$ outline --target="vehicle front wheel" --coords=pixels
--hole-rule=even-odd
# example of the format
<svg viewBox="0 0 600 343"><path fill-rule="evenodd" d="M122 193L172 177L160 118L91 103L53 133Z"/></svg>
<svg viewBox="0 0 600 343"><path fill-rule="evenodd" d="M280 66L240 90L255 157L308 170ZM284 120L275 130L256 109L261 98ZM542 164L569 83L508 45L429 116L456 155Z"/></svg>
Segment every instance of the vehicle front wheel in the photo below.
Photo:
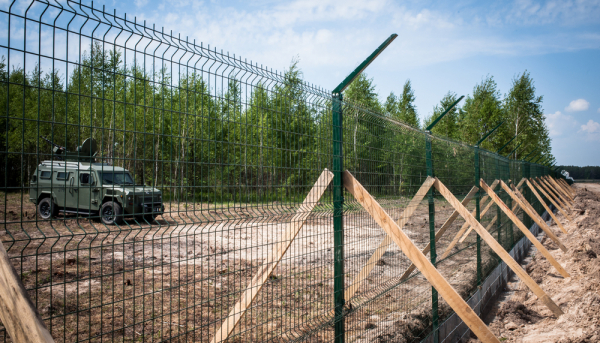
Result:
<svg viewBox="0 0 600 343"><path fill-rule="evenodd" d="M46 219L50 219L58 214L58 208L53 202L51 198L47 197L48 198L43 198L38 204L38 212L41 218Z"/></svg>
<svg viewBox="0 0 600 343"><path fill-rule="evenodd" d="M100 213L101 222L106 225L123 224L123 213L121 205L116 202L112 201L108 201L101 206Z"/></svg>

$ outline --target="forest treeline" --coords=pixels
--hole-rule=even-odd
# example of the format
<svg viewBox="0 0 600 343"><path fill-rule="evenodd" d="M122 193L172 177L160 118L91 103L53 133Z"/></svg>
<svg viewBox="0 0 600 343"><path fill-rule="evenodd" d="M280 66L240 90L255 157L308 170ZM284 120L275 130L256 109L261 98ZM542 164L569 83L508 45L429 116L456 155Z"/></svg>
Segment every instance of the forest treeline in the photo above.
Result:
<svg viewBox="0 0 600 343"><path fill-rule="evenodd" d="M38 67L29 73L17 66L8 66L5 59L0 60L0 129L3 133L0 150L5 152L0 167L2 188L17 190L26 188L28 179L38 163L51 158L51 147L39 137L46 137L72 151L86 138L93 137L99 144L98 161L125 167L131 171L137 182L168 190L174 199L191 198L221 201L245 201L283 198L304 194L323 168L331 168L331 98L311 92L303 81L297 62L293 62L280 80L237 78L235 74L221 75L198 69L165 65L148 73L143 65L125 64L120 51L104 51L100 45L94 45L70 71L41 72ZM372 182L394 192L405 185L419 185L425 174L424 137L410 80L405 82L399 95L392 93L381 103L372 79L363 74L350 85L344 94L344 142L345 168L362 173L375 175ZM481 147L494 152L512 137L518 135L503 151L503 155L520 146L512 158L521 158L536 149L551 162L550 140L542 109L542 97L536 94L534 82L528 72L515 76L509 93L502 96L492 76L484 78L462 104L451 111L433 130L433 134L471 145L500 122L505 122ZM441 139L434 147L440 176L446 170L466 184L472 183L472 148ZM424 122L429 123L458 97L449 91ZM451 172L450 164L462 167ZM393 125L394 120L407 125Z"/></svg>
<svg viewBox="0 0 600 343"><path fill-rule="evenodd" d="M560 170L566 170L570 175L574 179L600 179L600 166L586 166L582 167L578 166L559 166Z"/></svg>

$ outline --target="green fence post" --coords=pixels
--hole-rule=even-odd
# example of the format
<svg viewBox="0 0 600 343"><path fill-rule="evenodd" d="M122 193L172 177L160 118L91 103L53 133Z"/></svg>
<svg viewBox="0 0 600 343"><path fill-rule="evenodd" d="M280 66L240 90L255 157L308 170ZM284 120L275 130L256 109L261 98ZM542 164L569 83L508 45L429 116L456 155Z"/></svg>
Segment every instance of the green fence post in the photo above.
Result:
<svg viewBox="0 0 600 343"><path fill-rule="evenodd" d="M333 133L332 137L333 153L332 170L334 175L333 184L333 197L334 213L333 217L334 231L334 295L335 313L334 326L335 334L334 343L342 343L345 341L345 322L344 308L345 304L344 293L345 288L344 279L344 239L343 216L343 208L344 204L342 175L343 171L343 99L342 92L371 64L374 60L397 36L397 34L392 34L368 57L345 78L332 92L332 121Z"/></svg>
<svg viewBox="0 0 600 343"><path fill-rule="evenodd" d="M430 258L431 262L435 267L437 258L435 240L435 208L433 187L431 187L428 192L429 223L430 235ZM439 334L438 327L439 323L438 304L438 294L436 289L432 286L432 319L433 341L435 343L439 343ZM426 166L427 176L434 177L432 155L431 131L426 131Z"/></svg>
<svg viewBox="0 0 600 343"><path fill-rule="evenodd" d="M333 202L334 212L333 216L334 232L334 293L335 315L335 343L344 343L345 331L343 311L345 303L344 294L344 241L343 218L343 185L342 181L343 163L343 124L342 101L342 93L333 94L332 112L333 140L333 159L332 168L334 176L333 183Z"/></svg>
<svg viewBox="0 0 600 343"><path fill-rule="evenodd" d="M479 147L477 144L474 149L475 154L474 158L475 176L475 184L478 188L476 195L476 203L475 201L476 209L476 219L479 223L481 221L480 214L480 209L481 187L479 183L481 178L480 173L480 160ZM477 284L478 288L481 287L482 281L482 268L481 261L482 263L481 254L481 239L479 235L476 235L477 264Z"/></svg>

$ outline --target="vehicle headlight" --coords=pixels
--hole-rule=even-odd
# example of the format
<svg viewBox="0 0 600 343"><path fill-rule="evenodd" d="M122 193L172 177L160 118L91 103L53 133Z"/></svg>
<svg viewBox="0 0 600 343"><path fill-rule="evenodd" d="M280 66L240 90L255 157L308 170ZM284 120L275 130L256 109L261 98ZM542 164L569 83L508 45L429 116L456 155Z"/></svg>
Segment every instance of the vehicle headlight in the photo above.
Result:
<svg viewBox="0 0 600 343"><path fill-rule="evenodd" d="M132 200L132 197L130 196L127 197L128 200Z"/></svg>
<svg viewBox="0 0 600 343"><path fill-rule="evenodd" d="M159 199L162 200L162 195L159 195Z"/></svg>

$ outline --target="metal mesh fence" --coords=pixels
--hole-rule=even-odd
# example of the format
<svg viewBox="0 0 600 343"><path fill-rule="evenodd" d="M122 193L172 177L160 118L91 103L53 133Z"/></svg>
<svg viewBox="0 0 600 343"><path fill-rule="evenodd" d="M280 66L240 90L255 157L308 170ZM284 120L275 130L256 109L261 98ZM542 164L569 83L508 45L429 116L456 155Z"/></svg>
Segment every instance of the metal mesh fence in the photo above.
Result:
<svg viewBox="0 0 600 343"><path fill-rule="evenodd" d="M309 341L419 341L452 312L417 270L409 273L411 262L349 193L343 192L343 220L336 222L332 187L335 134L332 93L302 81L296 69L280 73L116 14L74 2L15 1L0 13L0 21L7 31L1 38L0 127L0 182L2 186L2 241L33 302L56 341L70 342L89 341ZM418 203L409 203L429 175L437 177L461 200L474 191L478 175L490 184L499 179L516 184L523 177L549 175L547 167L515 161L481 149L434 136L348 102L342 102L342 169L349 170L397 221L407 211L414 212L402 228L420 249L430 244L431 255L441 273L466 300L499 261L473 232L455 246L453 240L466 225L459 216L437 242L432 237L455 210L433 190ZM480 219L508 251L523 235L494 204ZM335 298L344 293L345 307L336 317ZM474 212L483 191L465 206ZM525 195L540 213L544 211L525 189ZM496 187L502 199L512 207L508 194ZM0 340L12 341L0 325ZM254 301L240 306L250 296Z"/></svg>

